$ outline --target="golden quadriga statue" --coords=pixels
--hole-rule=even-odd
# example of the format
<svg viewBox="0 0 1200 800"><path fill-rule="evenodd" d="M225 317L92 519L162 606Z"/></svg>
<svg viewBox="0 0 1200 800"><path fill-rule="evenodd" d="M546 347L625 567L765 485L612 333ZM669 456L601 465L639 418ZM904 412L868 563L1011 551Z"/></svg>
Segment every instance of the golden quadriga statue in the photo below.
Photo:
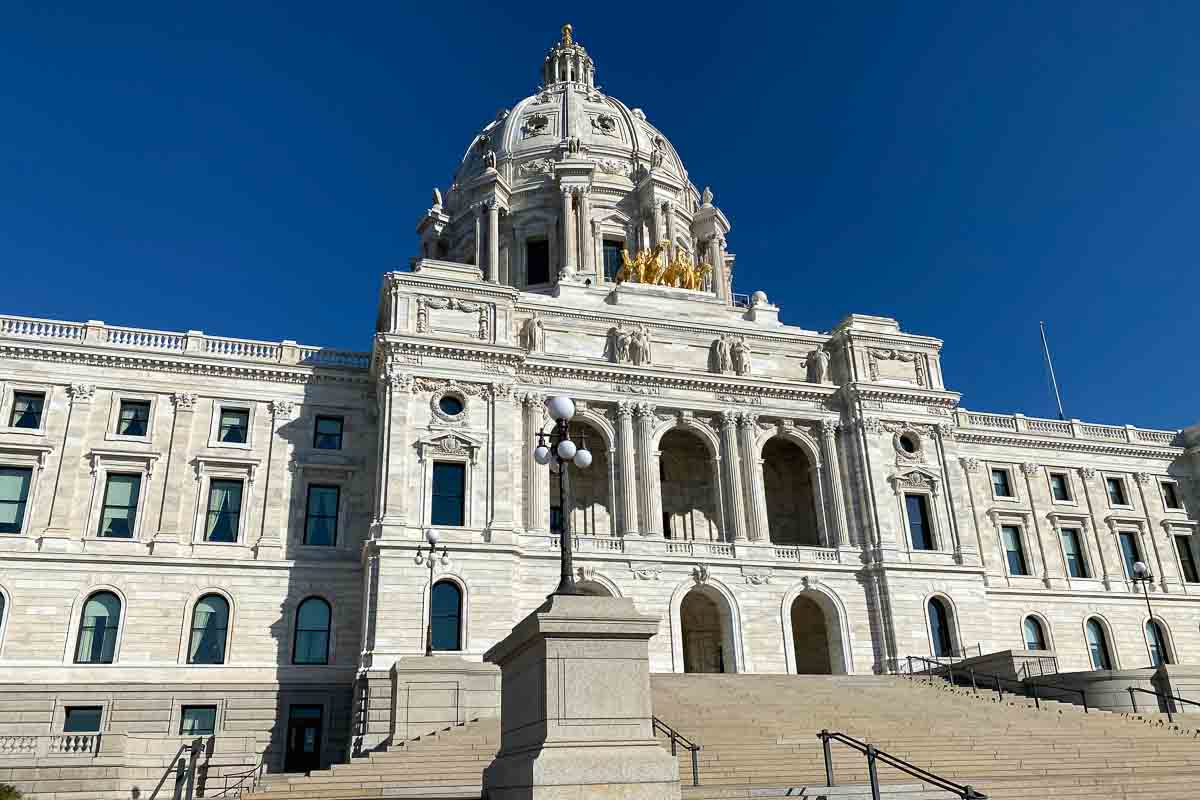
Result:
<svg viewBox="0 0 1200 800"><path fill-rule="evenodd" d="M670 249L670 242L663 240L652 248L642 250L631 259L626 248L621 250L623 265L616 277L617 282L630 282L681 288L696 291L703 290L706 278L712 271L711 266L705 263L693 265L682 249L677 248L674 255L668 262L662 255Z"/></svg>

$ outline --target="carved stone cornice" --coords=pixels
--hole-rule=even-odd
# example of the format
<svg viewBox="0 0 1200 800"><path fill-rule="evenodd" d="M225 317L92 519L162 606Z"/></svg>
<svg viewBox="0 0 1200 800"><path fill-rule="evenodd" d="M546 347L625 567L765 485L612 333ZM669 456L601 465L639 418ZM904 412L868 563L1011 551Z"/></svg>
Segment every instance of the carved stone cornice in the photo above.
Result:
<svg viewBox="0 0 1200 800"><path fill-rule="evenodd" d="M196 393L190 392L176 392L171 395L172 403L177 411L190 411L194 409L197 398Z"/></svg>
<svg viewBox="0 0 1200 800"><path fill-rule="evenodd" d="M1026 438L1000 433L959 429L957 437L961 443L1000 446L1009 446L1026 449L1032 448L1071 452L1154 459L1172 461L1182 452L1180 448L1168 447L1153 449L1134 444L1127 445L1079 440Z"/></svg>

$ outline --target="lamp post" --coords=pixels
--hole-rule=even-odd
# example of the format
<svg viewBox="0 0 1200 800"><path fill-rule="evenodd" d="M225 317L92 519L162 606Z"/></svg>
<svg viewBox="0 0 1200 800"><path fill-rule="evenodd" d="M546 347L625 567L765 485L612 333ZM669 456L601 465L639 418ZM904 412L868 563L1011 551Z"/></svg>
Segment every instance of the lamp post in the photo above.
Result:
<svg viewBox="0 0 1200 800"><path fill-rule="evenodd" d="M589 467L593 459L585 444L576 445L570 438L568 425L575 412L574 402L567 396L550 396L546 402L547 410L555 424L550 433L539 432L532 456L537 464L545 466L553 462L558 467L559 481L559 506L562 519L560 534L560 580L558 586L551 595L573 595L580 594L575 585L573 574L572 545L568 521L569 517L565 504L565 487L568 465L573 464L582 469Z"/></svg>
<svg viewBox="0 0 1200 800"><path fill-rule="evenodd" d="M448 550L444 545L440 560L436 555L436 546L439 540L439 532L431 528L426 533L425 538L429 545L428 554L423 554L420 545L416 553L415 562L419 565L427 565L429 570L428 594L429 600L428 615L425 634L425 656L432 656L432 589L434 565L438 560L444 567L449 563Z"/></svg>
<svg viewBox="0 0 1200 800"><path fill-rule="evenodd" d="M1137 561L1133 564L1131 582L1142 586L1146 602L1149 617L1145 634L1147 638L1148 653L1150 656L1151 666L1155 666L1151 640L1152 635L1150 626L1154 625L1154 618L1147 587L1154 581L1154 577L1148 565L1142 561Z"/></svg>

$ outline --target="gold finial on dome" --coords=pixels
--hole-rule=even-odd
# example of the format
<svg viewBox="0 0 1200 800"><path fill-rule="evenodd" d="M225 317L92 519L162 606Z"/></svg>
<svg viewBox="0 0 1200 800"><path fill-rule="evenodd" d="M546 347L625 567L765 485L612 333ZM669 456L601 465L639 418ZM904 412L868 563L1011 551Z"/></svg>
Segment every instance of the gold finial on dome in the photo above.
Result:
<svg viewBox="0 0 1200 800"><path fill-rule="evenodd" d="M562 44L565 46L569 46L573 44L573 40L572 33L573 29L571 24L567 23L562 26Z"/></svg>

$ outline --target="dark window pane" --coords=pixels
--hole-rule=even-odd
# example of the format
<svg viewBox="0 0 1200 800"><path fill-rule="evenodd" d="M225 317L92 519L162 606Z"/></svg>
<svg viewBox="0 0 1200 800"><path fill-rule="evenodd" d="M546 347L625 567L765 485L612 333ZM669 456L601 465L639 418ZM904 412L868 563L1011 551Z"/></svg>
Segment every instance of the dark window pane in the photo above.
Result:
<svg viewBox="0 0 1200 800"><path fill-rule="evenodd" d="M1172 509L1181 509L1182 505L1179 498L1175 483L1163 483L1162 486L1164 497L1164 501L1167 508Z"/></svg>
<svg viewBox="0 0 1200 800"><path fill-rule="evenodd" d="M615 281L617 275L623 264L621 253L624 243L620 241L606 239L603 242L603 262L604 276L606 281Z"/></svg>
<svg viewBox="0 0 1200 800"><path fill-rule="evenodd" d="M934 543L929 518L927 499L924 495L916 495L910 494L905 496L906 508L912 544L913 548L919 550L934 550Z"/></svg>
<svg viewBox="0 0 1200 800"><path fill-rule="evenodd" d="M1028 571L1019 528L1015 526L1002 526L1001 530L1010 575L1027 575Z"/></svg>
<svg viewBox="0 0 1200 800"><path fill-rule="evenodd" d="M432 649L437 650L461 650L461 592L456 585L448 581L442 581L434 585L431 598L431 613L432 625L431 629Z"/></svg>
<svg viewBox="0 0 1200 800"><path fill-rule="evenodd" d="M459 463L435 462L433 466L433 476L431 518L431 525L461 526L465 525L465 487L466 465Z"/></svg>
<svg viewBox="0 0 1200 800"><path fill-rule="evenodd" d="M32 473L32 468L19 468L1 467L0 472L0 533L18 533L22 531Z"/></svg>
<svg viewBox="0 0 1200 800"><path fill-rule="evenodd" d="M314 447L318 449L342 449L344 421L342 417L318 416L315 424Z"/></svg>
<svg viewBox="0 0 1200 800"><path fill-rule="evenodd" d="M934 598L929 601L928 606L929 623L933 642L934 655L938 657L948 657L953 655L953 646L948 612L941 600Z"/></svg>
<svg viewBox="0 0 1200 800"><path fill-rule="evenodd" d="M1046 642L1043 629L1041 624L1035 617L1027 617L1023 624L1026 650L1046 650Z"/></svg>
<svg viewBox="0 0 1200 800"><path fill-rule="evenodd" d="M218 441L229 443L246 443L248 436L249 410L222 408L220 415Z"/></svg>
<svg viewBox="0 0 1200 800"><path fill-rule="evenodd" d="M67 707L65 711L63 733L86 733L99 732L102 716L102 706L87 706L85 707Z"/></svg>
<svg viewBox="0 0 1200 800"><path fill-rule="evenodd" d="M308 490L304 543L308 545L331 546L336 545L338 512L340 499L340 488L336 486L311 485Z"/></svg>
<svg viewBox="0 0 1200 800"><path fill-rule="evenodd" d="M89 597L85 603L81 618L75 659L76 663L108 664L114 662L116 638L120 620L121 606L119 598L111 592L99 592Z"/></svg>
<svg viewBox="0 0 1200 800"><path fill-rule="evenodd" d="M1190 544L1190 536L1174 536L1177 553L1180 561L1184 582L1195 583L1200 582L1200 573L1198 573L1197 566Z"/></svg>
<svg viewBox="0 0 1200 800"><path fill-rule="evenodd" d="M10 427L33 429L41 428L41 422L45 395L42 394L15 392L10 421Z"/></svg>
<svg viewBox="0 0 1200 800"><path fill-rule="evenodd" d="M1147 622L1146 631L1150 646L1152 665L1156 667L1171 663L1168 649L1166 644L1165 635L1159 623L1152 620Z"/></svg>
<svg viewBox="0 0 1200 800"><path fill-rule="evenodd" d="M108 474L101 512L101 517L98 535L102 537L129 538L133 536L140 486L140 475L120 474Z"/></svg>
<svg viewBox="0 0 1200 800"><path fill-rule="evenodd" d="M195 736L204 736L213 735L215 731L216 711L216 706L183 706L181 716L180 735Z"/></svg>
<svg viewBox="0 0 1200 800"><path fill-rule="evenodd" d="M991 473L995 495L1001 497L1011 497L1012 495L1008 471L1004 469L993 469Z"/></svg>
<svg viewBox="0 0 1200 800"><path fill-rule="evenodd" d="M1124 486L1123 480L1116 478L1107 478L1106 483L1110 504L1115 505L1128 505L1127 501Z"/></svg>
<svg viewBox="0 0 1200 800"><path fill-rule="evenodd" d="M297 610L293 664L328 664L328 650L331 614L331 609L327 602L317 597L310 597L302 602Z"/></svg>
<svg viewBox="0 0 1200 800"><path fill-rule="evenodd" d="M1088 578L1088 573L1082 552L1079 531L1075 529L1063 529L1061 533L1068 571L1070 577L1079 578Z"/></svg>
<svg viewBox="0 0 1200 800"><path fill-rule="evenodd" d="M1071 499L1067 475L1060 473L1052 473L1050 477L1053 499L1060 501L1068 501Z"/></svg>
<svg viewBox="0 0 1200 800"><path fill-rule="evenodd" d="M550 275L549 240L542 239L540 240L530 240L526 242L527 266L527 283L530 285L550 283Z"/></svg>
<svg viewBox="0 0 1200 800"><path fill-rule="evenodd" d="M243 483L239 480L212 480L210 486L205 535L205 540L215 542L236 542L239 528Z"/></svg>
<svg viewBox="0 0 1200 800"><path fill-rule="evenodd" d="M455 416L462 413L464 406L462 400L457 397L450 395L442 397L439 402L439 409L445 414L449 416Z"/></svg>
<svg viewBox="0 0 1200 800"><path fill-rule="evenodd" d="M1100 623L1096 619L1088 620L1086 629L1089 651L1093 668L1103 670L1111 669L1111 661L1104 631Z"/></svg>
<svg viewBox="0 0 1200 800"><path fill-rule="evenodd" d="M1134 564L1141 559L1136 534L1129 532L1121 532L1119 535L1119 542L1126 571L1127 577L1133 578L1134 574Z"/></svg>
<svg viewBox="0 0 1200 800"><path fill-rule="evenodd" d="M221 595L205 595L197 602L193 612L188 662L194 664L224 664L226 638L228 629L229 611L228 603Z"/></svg>
<svg viewBox="0 0 1200 800"><path fill-rule="evenodd" d="M148 430L148 426L151 404L145 401L121 401L117 425L117 434L127 436L145 436Z"/></svg>

